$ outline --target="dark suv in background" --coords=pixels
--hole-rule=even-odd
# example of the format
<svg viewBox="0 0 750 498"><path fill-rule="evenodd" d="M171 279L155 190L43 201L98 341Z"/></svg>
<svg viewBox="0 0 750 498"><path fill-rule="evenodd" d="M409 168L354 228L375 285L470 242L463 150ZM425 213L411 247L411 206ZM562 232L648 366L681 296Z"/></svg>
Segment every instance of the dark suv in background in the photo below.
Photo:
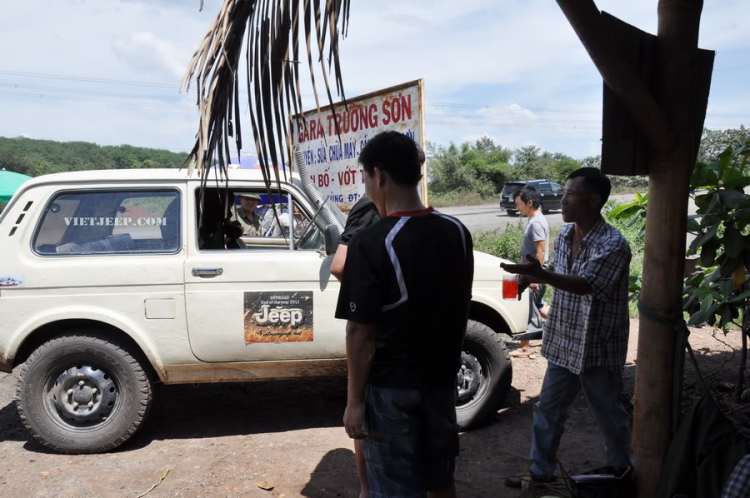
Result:
<svg viewBox="0 0 750 498"><path fill-rule="evenodd" d="M532 187L539 191L542 199L542 210L545 212L561 209L561 201L563 194L562 188L558 183L549 181L545 179L539 179L537 180L523 180L507 182L500 194L500 208L506 210L508 215L513 216L517 214L517 209L513 197L515 192L526 186Z"/></svg>

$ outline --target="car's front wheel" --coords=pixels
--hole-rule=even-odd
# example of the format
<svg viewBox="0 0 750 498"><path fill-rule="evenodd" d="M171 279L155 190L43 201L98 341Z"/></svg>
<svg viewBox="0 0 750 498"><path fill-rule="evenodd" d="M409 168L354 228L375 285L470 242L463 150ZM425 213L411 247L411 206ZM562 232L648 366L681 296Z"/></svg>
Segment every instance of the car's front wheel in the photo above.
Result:
<svg viewBox="0 0 750 498"><path fill-rule="evenodd" d="M481 323L469 320L463 346L461 368L457 376L457 397L456 410L459 429L466 430L483 424L489 421L506 398L512 382L512 368L508 351L499 333Z"/></svg>
<svg viewBox="0 0 750 498"><path fill-rule="evenodd" d="M152 403L152 385L141 364L129 349L114 338L88 330L80 330L48 341L36 349L22 366L17 391L16 403L22 421L31 434L46 447L61 453L95 453L109 451L121 445L135 433L146 417Z"/></svg>
<svg viewBox="0 0 750 498"><path fill-rule="evenodd" d="M517 215L517 211L516 210L508 209L506 211L509 216L515 216Z"/></svg>

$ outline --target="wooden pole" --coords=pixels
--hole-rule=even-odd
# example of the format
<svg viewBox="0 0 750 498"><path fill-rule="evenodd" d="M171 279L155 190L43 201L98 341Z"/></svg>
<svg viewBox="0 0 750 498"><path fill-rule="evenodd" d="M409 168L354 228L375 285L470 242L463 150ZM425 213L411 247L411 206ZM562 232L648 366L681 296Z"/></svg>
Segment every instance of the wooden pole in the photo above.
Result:
<svg viewBox="0 0 750 498"><path fill-rule="evenodd" d="M696 56L699 27L703 0L659 0L658 50L654 92L649 91L615 49L593 0L556 0L590 55L606 83L621 100L647 137L651 150L649 158L650 192L646 228L643 285L640 300L656 316L677 322L682 316L681 301L683 278L689 179L696 159L697 143L696 124L701 118L696 108ZM656 497L665 458L671 438L672 396L676 333L671 325L651 320L640 314L633 444L637 468L639 497Z"/></svg>
<svg viewBox="0 0 750 498"><path fill-rule="evenodd" d="M696 159L697 146L696 121L700 119L696 107L696 57L702 0L660 0L658 7L658 52L655 76L654 95L674 133L675 147L665 153L653 152L649 162L650 192L646 226L645 248L641 302L659 316L676 321L682 317L681 301L683 281L689 182ZM636 375L633 448L638 470L639 497L656 497L664 461L671 439L670 427L673 410L673 377L676 333L672 327L651 320L642 313L639 319L638 357Z"/></svg>

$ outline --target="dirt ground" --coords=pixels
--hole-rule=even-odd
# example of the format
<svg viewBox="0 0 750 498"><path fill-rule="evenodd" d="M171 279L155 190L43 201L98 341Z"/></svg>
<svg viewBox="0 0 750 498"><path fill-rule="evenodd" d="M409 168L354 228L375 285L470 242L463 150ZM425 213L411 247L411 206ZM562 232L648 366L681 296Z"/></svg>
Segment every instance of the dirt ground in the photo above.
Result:
<svg viewBox="0 0 750 498"><path fill-rule="evenodd" d="M13 401L16 380L13 375L0 374L0 496L51 497L141 497L193 496L260 497L356 497L358 489L352 446L340 423L345 404L345 384L344 379L243 384L157 386L153 412L142 429L122 448L111 454L70 456L50 453L29 437L21 424ZM513 359L513 387L506 403L490 425L461 435L461 451L456 470L457 491L463 497L519 497L521 492L504 487L504 476L523 473L527 468L532 405L540 390L546 363L538 354L533 359ZM583 472L604 464L603 445L594 419L581 394L572 409L559 456L568 472ZM740 333L725 334L708 329L695 330L690 338L702 371L715 382L736 382ZM632 320L630 347L624 378L627 390L632 395L638 323ZM687 370L686 397L696 396L699 389L691 372Z"/></svg>

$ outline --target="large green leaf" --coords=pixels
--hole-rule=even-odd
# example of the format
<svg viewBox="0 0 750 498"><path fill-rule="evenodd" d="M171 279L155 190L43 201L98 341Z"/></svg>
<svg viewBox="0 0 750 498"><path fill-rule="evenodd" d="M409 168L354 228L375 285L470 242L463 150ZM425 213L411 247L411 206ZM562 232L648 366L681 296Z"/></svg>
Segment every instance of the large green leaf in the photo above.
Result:
<svg viewBox="0 0 750 498"><path fill-rule="evenodd" d="M728 301L728 303L735 304L742 302L749 298L750 298L750 290L744 292L737 296L732 298Z"/></svg>
<svg viewBox="0 0 750 498"><path fill-rule="evenodd" d="M715 312L718 307L718 303L715 303L707 309L702 308L697 312L691 316L688 322L688 326L694 326L706 323L709 319Z"/></svg>
<svg viewBox="0 0 750 498"><path fill-rule="evenodd" d="M708 227L719 224L723 219L720 214L707 214L702 216L701 221L701 226Z"/></svg>
<svg viewBox="0 0 750 498"><path fill-rule="evenodd" d="M735 190L722 190L718 193L722 204L728 209L733 209L746 206L748 202L747 196L743 192Z"/></svg>
<svg viewBox="0 0 750 498"><path fill-rule="evenodd" d="M734 214L735 219L738 225L741 226L747 225L750 221L750 208L743 208L735 211Z"/></svg>
<svg viewBox="0 0 750 498"><path fill-rule="evenodd" d="M709 193L697 195L695 196L694 201L696 205L699 209L699 213L705 213L705 210L708 206L712 199L713 193L709 192Z"/></svg>
<svg viewBox="0 0 750 498"><path fill-rule="evenodd" d="M708 294L705 298L702 299L701 304L701 309L703 310L707 310L711 308L714 303L714 298L712 294Z"/></svg>
<svg viewBox="0 0 750 498"><path fill-rule="evenodd" d="M738 258L727 257L721 265L720 270L722 278L730 278L739 265L742 264L742 260Z"/></svg>
<svg viewBox="0 0 750 498"><path fill-rule="evenodd" d="M705 273L700 273L695 276L686 282L689 286L696 287L700 286L700 285L706 277Z"/></svg>
<svg viewBox="0 0 750 498"><path fill-rule="evenodd" d="M734 226L731 225L726 227L723 239L723 242L727 255L732 258L739 258L742 253L744 246L744 239L740 230Z"/></svg>
<svg viewBox="0 0 750 498"><path fill-rule="evenodd" d="M718 163L720 176L721 175L723 179L723 177L731 163L733 149L730 145L726 149L719 154L719 159Z"/></svg>
<svg viewBox="0 0 750 498"><path fill-rule="evenodd" d="M730 189L743 188L750 185L750 177L746 176L739 170L735 168L728 168L724 173L722 180L722 182L725 188Z"/></svg>
<svg viewBox="0 0 750 498"><path fill-rule="evenodd" d="M705 267L709 267L713 265L715 261L718 250L720 246L720 242L714 237L701 247L700 258L701 265Z"/></svg>
<svg viewBox="0 0 750 498"><path fill-rule="evenodd" d="M698 163L694 169L693 172L690 183L690 188L695 189L712 186L718 184L718 178L715 169L704 163Z"/></svg>
<svg viewBox="0 0 750 498"><path fill-rule="evenodd" d="M640 204L632 203L623 204L616 207L609 212L609 217L613 219L627 219L639 212L643 208Z"/></svg>
<svg viewBox="0 0 750 498"><path fill-rule="evenodd" d="M721 280L719 285L721 294L725 296L729 296L732 294L734 287L734 280L730 278L726 278Z"/></svg>
<svg viewBox="0 0 750 498"><path fill-rule="evenodd" d="M719 223L709 228L699 236L697 237L695 243L695 247L700 247L702 246L715 237L719 226Z"/></svg>
<svg viewBox="0 0 750 498"><path fill-rule="evenodd" d="M721 315L720 328L725 329L727 325L731 323L733 318L732 307L728 305L725 305L716 310Z"/></svg>

